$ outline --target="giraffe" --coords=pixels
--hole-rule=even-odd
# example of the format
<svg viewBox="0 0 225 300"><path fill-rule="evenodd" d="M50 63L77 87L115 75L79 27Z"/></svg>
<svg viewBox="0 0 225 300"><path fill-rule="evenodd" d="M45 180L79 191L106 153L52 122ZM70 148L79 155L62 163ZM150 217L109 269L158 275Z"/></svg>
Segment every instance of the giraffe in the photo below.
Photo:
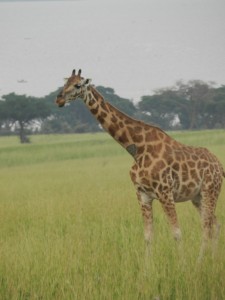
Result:
<svg viewBox="0 0 225 300"><path fill-rule="evenodd" d="M66 81L65 85L56 98L56 102L59 107L63 107L66 103L81 97L86 105L102 126L121 146L125 148L134 159L134 163L130 171L130 177L135 187L137 196L142 213L144 224L144 237L147 245L150 246L153 234L153 213L152 204L154 199L157 199L161 204L172 230L175 240L181 240L181 232L175 207L175 203L191 200L194 206L198 211L201 217L203 236L200 251L200 256L204 252L208 241L219 234L219 226L215 214L216 205L225 172L222 165L213 153L205 148L188 146L181 143L175 140L158 127L143 122L132 118L120 111L104 100L101 94L90 84L91 80L81 77L81 70L76 73L74 69L71 76Z"/></svg>

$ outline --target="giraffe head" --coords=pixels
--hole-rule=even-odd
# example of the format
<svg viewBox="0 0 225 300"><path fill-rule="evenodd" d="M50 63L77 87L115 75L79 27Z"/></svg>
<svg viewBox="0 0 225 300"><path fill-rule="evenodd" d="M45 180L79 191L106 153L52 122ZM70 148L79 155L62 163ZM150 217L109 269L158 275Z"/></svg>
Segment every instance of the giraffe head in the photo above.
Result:
<svg viewBox="0 0 225 300"><path fill-rule="evenodd" d="M78 73L77 75L75 70L73 70L71 75L70 77L66 79L66 82L63 88L59 93L57 96L56 100L56 104L60 107L62 107L66 104L65 103L75 100L83 95L87 86L88 86L91 81L90 79L85 79L82 77L81 76L81 70L78 71Z"/></svg>

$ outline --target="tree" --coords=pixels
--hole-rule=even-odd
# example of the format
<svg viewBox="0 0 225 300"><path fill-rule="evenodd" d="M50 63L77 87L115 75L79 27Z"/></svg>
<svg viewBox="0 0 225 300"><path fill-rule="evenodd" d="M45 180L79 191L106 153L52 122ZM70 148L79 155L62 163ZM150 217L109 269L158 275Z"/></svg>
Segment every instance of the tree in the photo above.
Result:
<svg viewBox="0 0 225 300"><path fill-rule="evenodd" d="M18 128L19 136L21 143L26 143L30 141L26 135L26 130L27 126L31 124L35 119L40 121L46 118L51 112L49 107L46 102L42 101L44 100L33 97L28 97L24 95L16 95L14 92L9 94L2 97L2 101L0 101L0 118L1 122L7 122L11 128Z"/></svg>
<svg viewBox="0 0 225 300"><path fill-rule="evenodd" d="M207 128L207 119L206 108L208 104L213 97L214 94L213 83L206 83L202 81L198 80L191 80L186 83L179 81L176 83L175 90L180 100L178 103L178 107L177 111L182 127L182 128L191 130L196 129L203 128Z"/></svg>
<svg viewBox="0 0 225 300"><path fill-rule="evenodd" d="M223 105L224 103L222 99L224 95L222 90L217 92L217 98L215 98L215 90L213 87L213 83L206 83L199 80L193 80L186 83L182 81L178 81L174 87L158 90L153 96L144 96L138 105L139 108L146 119L146 116L153 122L160 125L163 129L172 129L178 120L182 129L190 129L190 130L202 128L213 128L214 117L219 115L219 105ZM222 114L221 119L224 114Z"/></svg>
<svg viewBox="0 0 225 300"><path fill-rule="evenodd" d="M225 128L225 87L224 85L222 86L214 89L213 97L208 102L205 109L206 117L208 128Z"/></svg>
<svg viewBox="0 0 225 300"><path fill-rule="evenodd" d="M156 94L149 96L143 96L138 104L138 107L141 113L140 117L145 121L152 123L161 127L164 129L172 129L176 121L177 115L177 103L179 98L173 90L161 89L163 90L158 90Z"/></svg>

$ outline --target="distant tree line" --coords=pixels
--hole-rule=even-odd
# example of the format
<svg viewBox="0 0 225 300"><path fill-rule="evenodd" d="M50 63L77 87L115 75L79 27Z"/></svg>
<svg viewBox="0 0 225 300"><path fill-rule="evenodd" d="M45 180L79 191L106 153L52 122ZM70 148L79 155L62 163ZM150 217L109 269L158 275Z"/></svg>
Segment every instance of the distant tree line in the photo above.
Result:
<svg viewBox="0 0 225 300"><path fill-rule="evenodd" d="M189 130L202 129L225 128L225 86L215 87L214 83L208 83L198 80L194 80L186 83L179 81L172 87L158 90L152 95L142 96L140 101L136 106L131 100L118 96L112 88L100 86L96 87L106 100L116 107L130 116L158 126L166 130L173 130L180 129ZM0 135L4 135L17 134L20 138L21 143L29 142L28 135L38 133L75 133L94 132L101 131L99 124L85 106L82 100L78 100L61 109L60 109L53 103L59 91L59 89L44 97L40 98L11 93L3 96L0 102Z"/></svg>
<svg viewBox="0 0 225 300"><path fill-rule="evenodd" d="M148 96L143 96L141 100L138 104L138 108L143 116L144 113L146 122L153 122L159 125L166 130L175 129L191 130L204 129L225 128L225 86L215 87L213 83L208 83L198 80L194 80L187 83L179 80L174 87L162 89L158 90L154 95Z"/></svg>

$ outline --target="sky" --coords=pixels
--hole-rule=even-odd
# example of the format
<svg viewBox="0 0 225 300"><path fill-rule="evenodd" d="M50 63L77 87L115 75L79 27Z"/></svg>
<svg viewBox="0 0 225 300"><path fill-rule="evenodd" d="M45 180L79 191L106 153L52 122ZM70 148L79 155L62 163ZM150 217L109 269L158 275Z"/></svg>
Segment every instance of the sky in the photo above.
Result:
<svg viewBox="0 0 225 300"><path fill-rule="evenodd" d="M40 97L48 94L64 84L63 78L70 76L73 68L77 69L81 68L83 76L92 79L93 84L115 88L116 94L139 102L141 96L154 93L156 89L173 86L177 80L183 79L185 81L197 79L208 82L213 81L220 85L225 84L225 16L225 0L90 0L68 1L28 1L10 1L0 2L0 96L13 92Z"/></svg>

